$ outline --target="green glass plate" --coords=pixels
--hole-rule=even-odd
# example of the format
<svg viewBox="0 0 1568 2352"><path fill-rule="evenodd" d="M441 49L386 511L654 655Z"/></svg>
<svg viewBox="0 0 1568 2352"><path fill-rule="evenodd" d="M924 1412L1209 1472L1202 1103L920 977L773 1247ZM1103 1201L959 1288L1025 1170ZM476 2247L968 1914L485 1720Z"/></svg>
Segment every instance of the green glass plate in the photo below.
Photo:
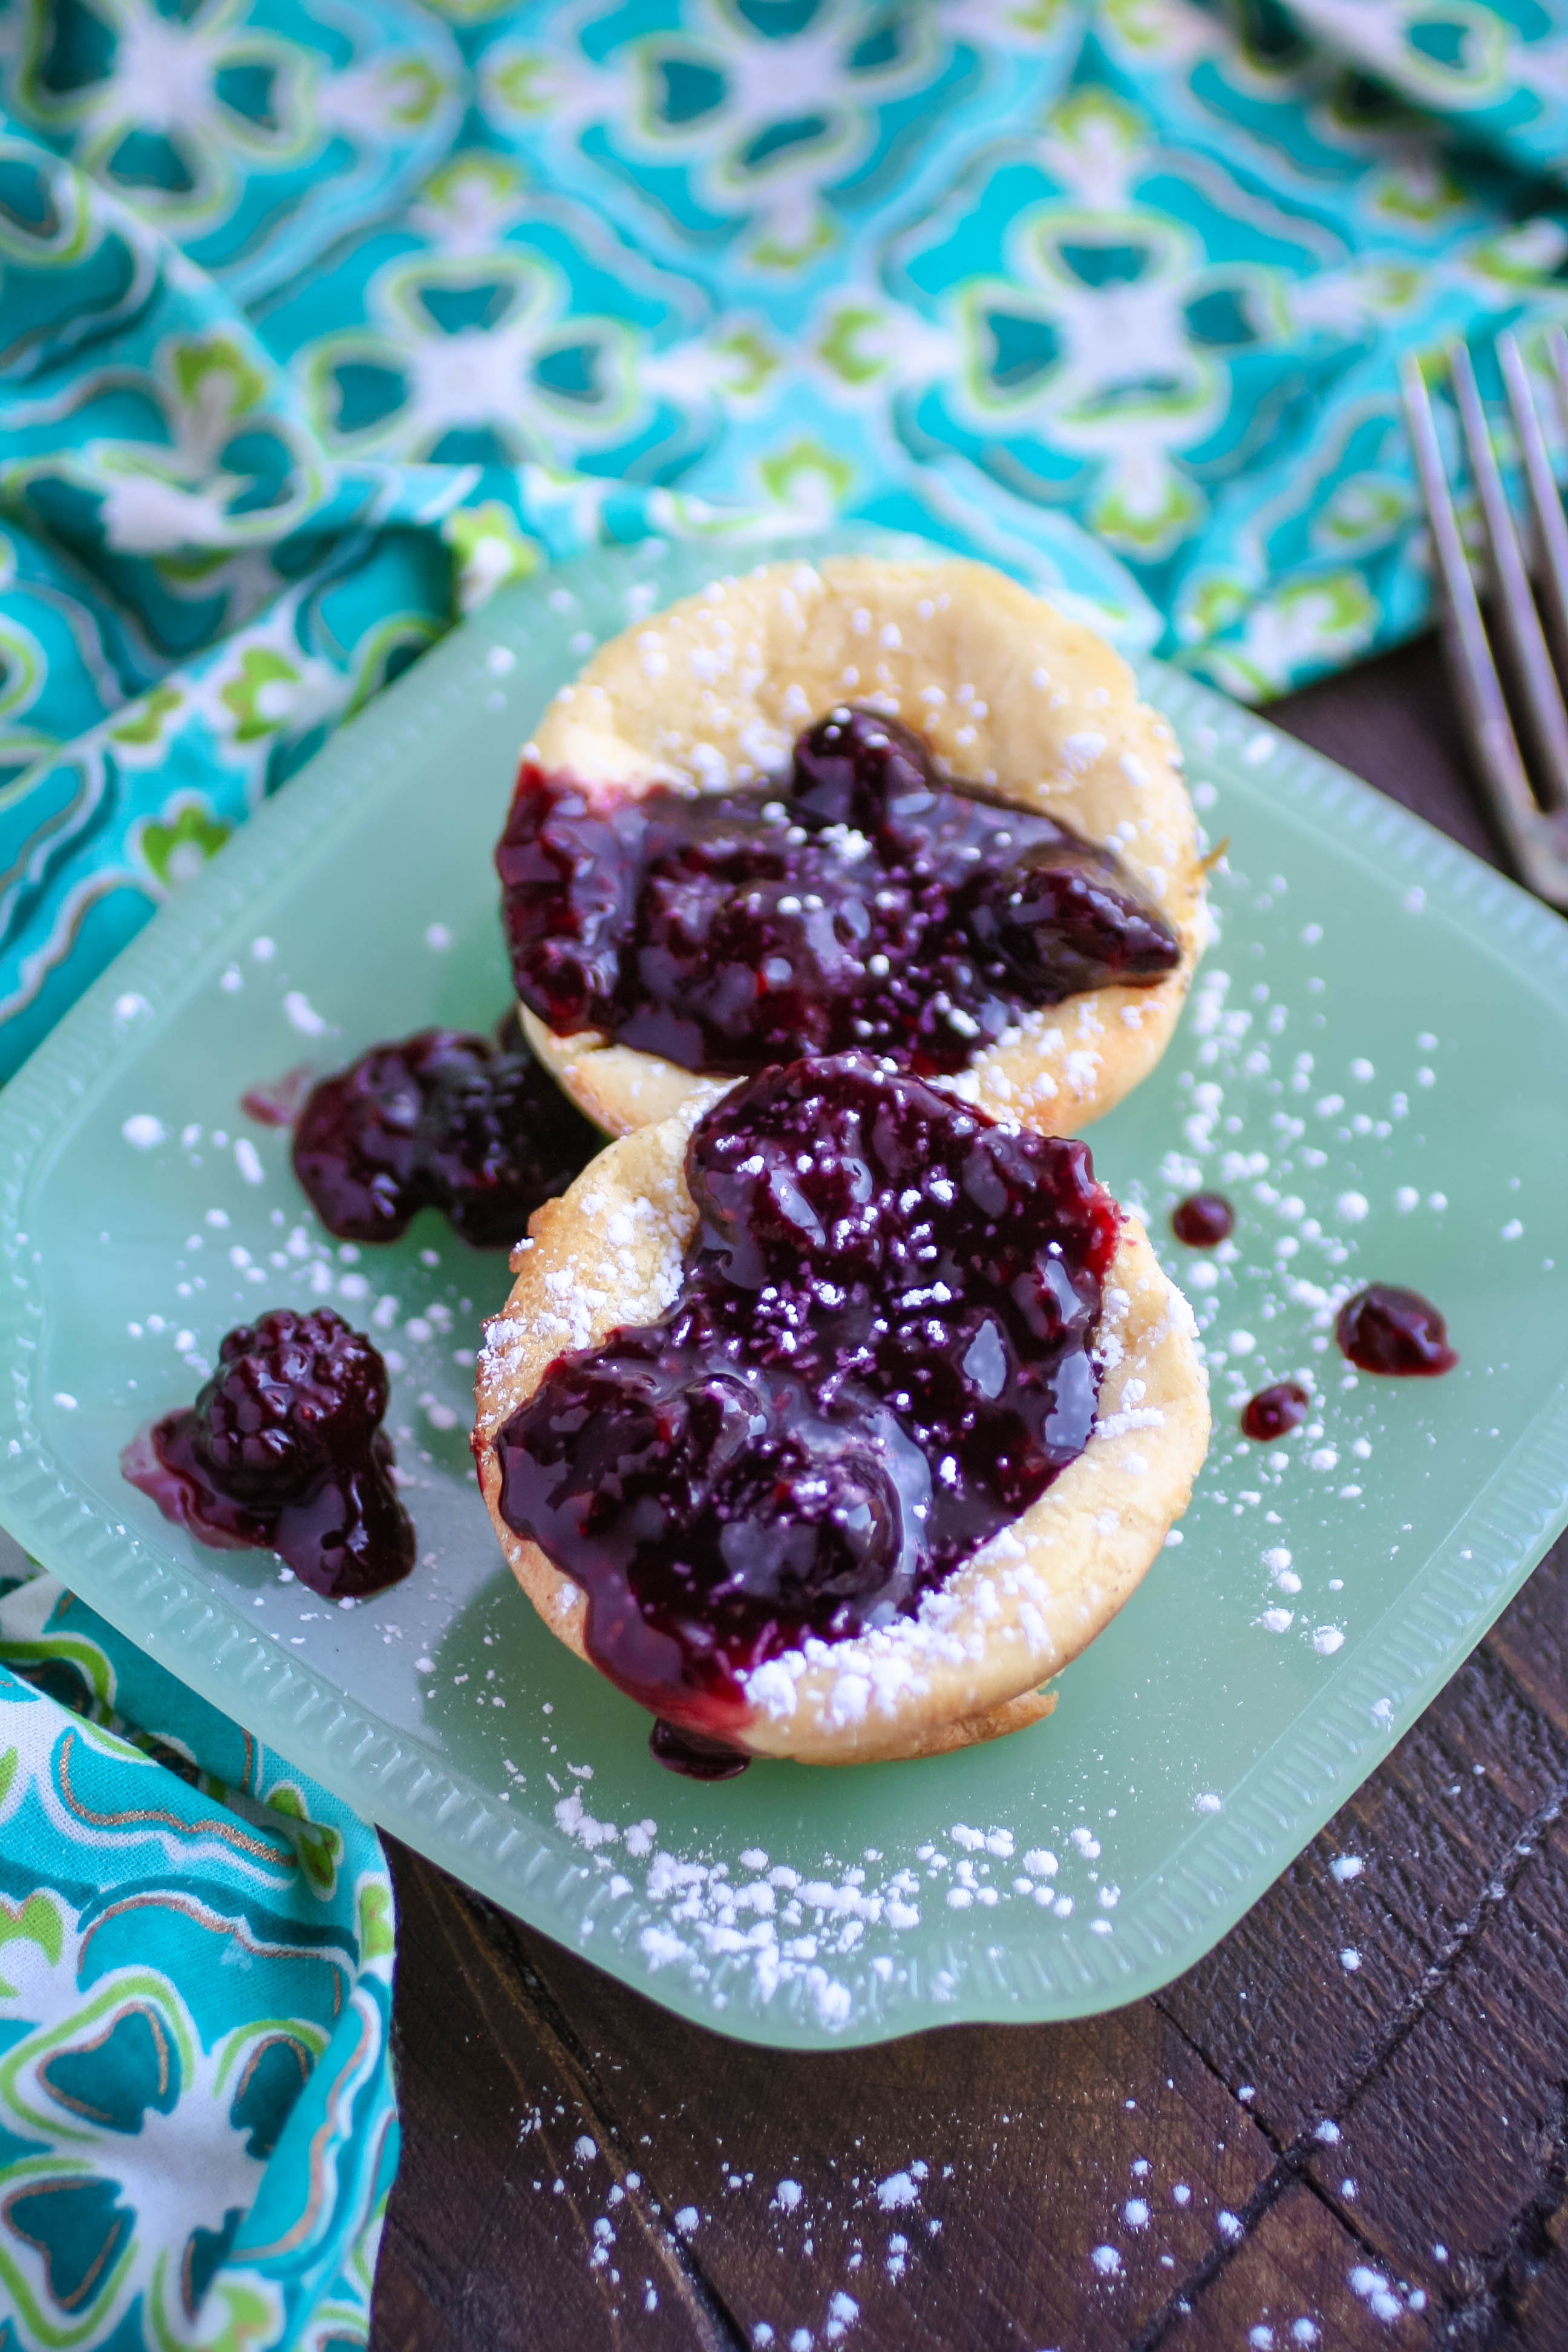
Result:
<svg viewBox="0 0 1568 2352"><path fill-rule="evenodd" d="M1128 1608L1060 1684L1056 1715L1028 1733L946 1759L831 1771L764 1764L727 1786L678 1780L649 1759L646 1717L548 1636L503 1570L468 1464L472 1349L508 1286L504 1260L468 1252L431 1215L395 1247L356 1254L324 1238L290 1178L285 1136L242 1113L241 1090L430 1022L489 1025L508 1002L491 859L520 740L594 642L724 568L724 551L657 544L588 559L503 593L358 718L138 939L7 1088L0 1116L9 1420L0 1431L0 1517L42 1561L207 1697L400 1837L642 1991L729 2032L787 2047L868 2042L942 2021L1068 2018L1144 1995L1195 1961L1367 1775L1465 1656L1568 1517L1568 926L1393 804L1183 676L1150 667L1145 688L1179 728L1207 831L1232 843L1215 890L1220 930L1177 1038L1155 1076L1092 1134L1100 1172L1144 1208L1205 1328L1217 1433L1192 1510ZM191 1397L224 1329L271 1305L330 1298L390 1351L394 1428L423 1559L403 1588L344 1611L280 1580L274 1559L197 1548L119 1478L118 1449L142 1421ZM1328 1337L1336 1296L1372 1277L1415 1286L1446 1310L1462 1365L1433 1383L1355 1378ZM1306 1374L1315 1389L1309 1427L1274 1449L1239 1440L1237 1405L1264 1381ZM1168 1239L1169 1206L1202 1177L1237 1204L1235 1242L1204 1256Z"/></svg>

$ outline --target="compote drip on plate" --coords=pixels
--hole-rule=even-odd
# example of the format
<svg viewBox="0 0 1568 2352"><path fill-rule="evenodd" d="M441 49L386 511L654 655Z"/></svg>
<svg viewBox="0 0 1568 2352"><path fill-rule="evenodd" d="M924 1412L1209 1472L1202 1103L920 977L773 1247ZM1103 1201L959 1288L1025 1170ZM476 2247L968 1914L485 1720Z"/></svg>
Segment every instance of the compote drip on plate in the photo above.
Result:
<svg viewBox="0 0 1568 2352"><path fill-rule="evenodd" d="M1334 1328L1337 1344L1349 1360L1368 1373L1410 1377L1433 1377L1447 1373L1459 1360L1448 1343L1445 1321L1439 1311L1420 1294L1399 1286L1373 1284L1354 1294L1341 1307Z"/></svg>
<svg viewBox="0 0 1568 2352"><path fill-rule="evenodd" d="M419 1207L442 1209L462 1238L479 1247L509 1247L522 1237L533 1209L561 1192L605 1140L525 1050L514 1024L499 1046L479 1034L436 1028L372 1047L345 1070L315 1085L299 1113L291 1152L295 1172L328 1230L344 1240L381 1243L397 1238Z"/></svg>
<svg viewBox="0 0 1568 2352"><path fill-rule="evenodd" d="M1244 1435L1256 1442L1267 1443L1287 1435L1304 1423L1310 1404L1308 1391L1297 1383L1286 1381L1264 1388L1250 1399L1242 1412L1240 1423Z"/></svg>
<svg viewBox="0 0 1568 2352"><path fill-rule="evenodd" d="M737 1777L748 1768L752 1759L748 1754L688 1730L681 1730L661 1718L655 1721L649 1735L648 1748L656 1760L682 1777L706 1781L720 1781Z"/></svg>
<svg viewBox="0 0 1568 2352"><path fill-rule="evenodd" d="M562 1356L496 1435L502 1517L586 1593L585 1648L602 1672L675 1728L724 1741L750 1712L743 1676L813 1636L830 1643L897 1622L1002 1527L1026 1510L1089 1442L1100 1381L1092 1349L1121 1218L1080 1142L1004 1128L914 1078L853 1054L768 1071L723 1097L693 1130L685 1173L700 1217L676 1300L656 1323L616 1330L599 1346Z"/></svg>
<svg viewBox="0 0 1568 2352"><path fill-rule="evenodd" d="M787 782L720 794L606 790L525 763L497 856L516 985L521 998L557 1034L593 1030L692 1070L749 1071L810 1054L867 1047L923 1075L957 1071L1029 1013L1110 982L1150 986L1180 963L1180 940L1113 855L1045 815L1001 803L944 776L920 739L896 719L843 706L798 738Z"/></svg>
<svg viewBox="0 0 1568 2352"><path fill-rule="evenodd" d="M1230 1236L1235 1225L1235 1213L1229 1201L1218 1193L1199 1192L1184 1197L1172 1212L1171 1223L1175 1237L1188 1247L1215 1248Z"/></svg>

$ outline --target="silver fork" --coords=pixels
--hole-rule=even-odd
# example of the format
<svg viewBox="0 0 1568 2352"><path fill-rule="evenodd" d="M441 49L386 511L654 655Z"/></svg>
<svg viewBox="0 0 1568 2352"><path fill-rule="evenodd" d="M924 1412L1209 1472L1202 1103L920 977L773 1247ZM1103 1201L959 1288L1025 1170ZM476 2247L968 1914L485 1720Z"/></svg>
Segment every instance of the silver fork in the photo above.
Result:
<svg viewBox="0 0 1568 2352"><path fill-rule="evenodd" d="M1568 909L1568 709L1542 622L1543 607L1564 673L1568 675L1568 517L1552 478L1532 387L1517 340L1510 331L1498 338L1497 350L1511 411L1533 520L1540 608L1502 481L1468 350L1458 341L1446 352L1468 472L1479 499L1499 627L1508 654L1534 764L1528 768L1481 613L1474 573L1461 537L1422 369L1412 354L1402 364L1403 398L1437 563L1449 667L1479 775L1519 877L1542 899ZM1557 394L1568 416L1568 339L1559 326L1545 340Z"/></svg>

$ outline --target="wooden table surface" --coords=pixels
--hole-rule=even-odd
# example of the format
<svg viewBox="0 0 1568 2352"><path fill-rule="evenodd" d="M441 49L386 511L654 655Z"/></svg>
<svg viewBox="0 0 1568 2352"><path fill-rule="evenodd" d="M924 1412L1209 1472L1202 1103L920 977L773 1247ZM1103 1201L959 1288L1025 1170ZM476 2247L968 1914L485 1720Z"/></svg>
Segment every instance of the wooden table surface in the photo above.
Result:
<svg viewBox="0 0 1568 2352"><path fill-rule="evenodd" d="M1226 2347L1568 2347L1568 1538L1384 1766L1209 1958L1160 1995L1111 2015L1064 2026L947 2029L868 2051L800 2055L752 2049L675 2019L479 1899L411 1852L392 1848L401 1920L395 2021L405 2140L375 2287L374 2352L777 2349L785 2352ZM1487 856L1493 851L1466 782L1440 660L1430 640L1279 704L1269 715Z"/></svg>

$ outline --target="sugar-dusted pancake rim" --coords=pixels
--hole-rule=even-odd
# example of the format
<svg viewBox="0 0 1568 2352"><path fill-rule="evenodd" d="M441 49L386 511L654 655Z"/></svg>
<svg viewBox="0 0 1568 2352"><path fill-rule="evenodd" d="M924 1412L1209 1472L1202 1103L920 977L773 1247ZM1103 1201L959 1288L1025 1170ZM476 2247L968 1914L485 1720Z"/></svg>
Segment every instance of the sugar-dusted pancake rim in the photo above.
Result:
<svg viewBox="0 0 1568 2352"><path fill-rule="evenodd" d="M1210 1411L1190 1307L1159 1266L1142 1225L1126 1217L1106 1286L1100 1345L1103 1367L1100 1415L1088 1448L1041 1496L896 1628L775 1660L749 1678L754 1712L736 1739L755 1754L832 1764L920 1756L992 1738L1034 1720L1054 1703L1039 1687L1080 1653L1130 1597L1183 1512L1207 1447ZM560 1199L539 1210L514 1260L515 1282L505 1308L489 1322L476 1381L475 1450L482 1492L509 1565L547 1627L582 1658L587 1602L579 1587L501 1519L494 1436L563 1352L595 1345L616 1328L655 1320L674 1299L697 1214L684 1179L685 1147L700 1105L607 1146Z"/></svg>
<svg viewBox="0 0 1568 2352"><path fill-rule="evenodd" d="M986 565L957 561L911 562L853 556L765 566L711 585L607 642L552 702L526 755L609 791L640 791L654 783L716 793L782 770L800 728L847 699L883 709L914 729L952 772L1022 806L1058 817L1087 838L1111 846L1175 928L1184 948L1180 966L1150 988L1110 986L1026 1017L1016 1042L990 1048L951 1085L968 1099L1047 1133L1074 1133L1120 1101L1159 1061L1175 1024L1205 935L1205 882L1195 823L1169 722L1142 703L1127 663L1098 635ZM721 1093L727 1084L588 1032L559 1038L525 1006L522 1020L532 1049L588 1116L608 1133L622 1135Z"/></svg>

